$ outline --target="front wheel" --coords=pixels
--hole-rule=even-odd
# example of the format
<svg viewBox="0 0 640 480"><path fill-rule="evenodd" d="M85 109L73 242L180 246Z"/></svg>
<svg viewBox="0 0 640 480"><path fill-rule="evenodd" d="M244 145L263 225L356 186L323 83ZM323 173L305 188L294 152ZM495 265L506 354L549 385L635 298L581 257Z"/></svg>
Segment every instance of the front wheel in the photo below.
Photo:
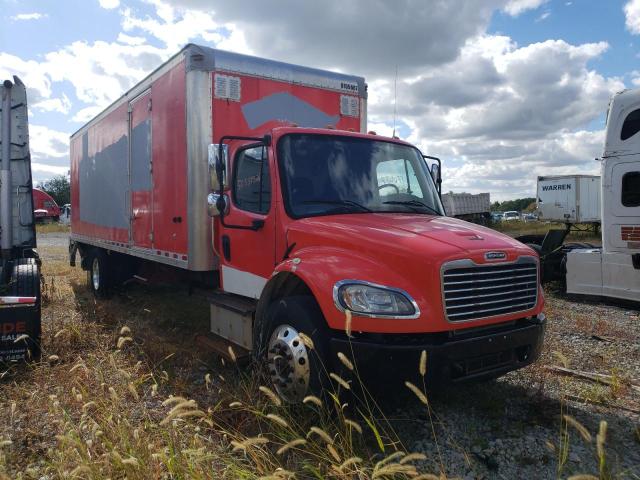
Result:
<svg viewBox="0 0 640 480"><path fill-rule="evenodd" d="M278 394L288 403L299 403L309 394L320 396L326 381L327 371L326 364L327 338L325 320L315 299L310 296L294 296L281 299L272 304L267 311L266 357L271 384ZM312 342L302 340L301 333L307 336Z"/></svg>

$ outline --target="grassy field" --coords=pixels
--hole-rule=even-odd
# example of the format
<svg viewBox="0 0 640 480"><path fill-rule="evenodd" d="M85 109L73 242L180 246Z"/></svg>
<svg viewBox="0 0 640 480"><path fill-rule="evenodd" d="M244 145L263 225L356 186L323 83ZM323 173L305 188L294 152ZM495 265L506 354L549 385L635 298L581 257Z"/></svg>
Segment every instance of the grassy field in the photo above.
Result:
<svg viewBox="0 0 640 480"><path fill-rule="evenodd" d="M334 393L323 399L310 397L300 406L287 406L266 386L260 369L241 367L194 346L194 334L207 332L208 306L205 299L168 286L150 287L134 285L109 300L97 301L85 288L85 272L68 266L64 246L43 249L43 361L36 365L14 366L0 374L0 478L115 479L194 478L198 479L317 478L358 479L394 478L419 480L447 478L444 452L435 458L437 476L423 471L428 459L423 452L410 450L374 397L366 395L343 405L344 397ZM563 393L550 423L558 416L558 436L549 438L549 454L558 477L568 478L566 467L572 442L585 442L598 466L584 468L595 475L574 478L638 478L621 475L608 465L606 422L591 432L572 416ZM407 405L413 417L429 424L436 444L450 434L436 435L440 422L420 381L407 386ZM594 401L616 403L632 394L626 375L618 374L616 387L605 386L589 393ZM546 361L573 361L570 352L553 354L566 348L552 341L545 354ZM475 397L500 418L505 407L491 399L498 392L486 387L490 401ZM547 386L553 381L541 366L526 375ZM611 328L594 331L592 323L585 321L579 325L587 334L617 335ZM421 362L406 378L420 378L429 365ZM567 307L551 303L550 315L560 315ZM484 425L488 420L479 410L477 422ZM343 360L347 374L352 367L348 358ZM334 378L337 391L343 379ZM575 326L566 326L575 335ZM520 402L529 402L527 393Z"/></svg>
<svg viewBox="0 0 640 480"><path fill-rule="evenodd" d="M492 224L491 228L514 237L525 235L545 235L551 229L564 229L563 225L554 223L538 222L532 222L512 221L504 222L497 222ZM601 234L595 234L592 230L587 231L587 225L576 225L579 229L584 231L571 231L565 241L570 242L588 242L597 245L601 245Z"/></svg>
<svg viewBox="0 0 640 480"><path fill-rule="evenodd" d="M56 222L54 223L36 223L36 230L37 234L41 235L41 234L58 232L59 233L68 233L70 230L70 225Z"/></svg>
<svg viewBox="0 0 640 480"><path fill-rule="evenodd" d="M85 272L68 266L63 248L44 250L43 317L43 361L38 365L15 366L0 374L0 411L5 412L0 423L0 478L120 478L139 479L162 478L324 478L328 476L343 478L421 478L413 464L424 456L407 452L372 403L363 402L356 412L346 408L335 395L322 399L309 396L304 405L289 408L263 384L262 376L194 347L194 334L207 331L208 304L202 297L189 297L185 304L185 292L168 287L156 287L151 294L144 286L135 286L107 301L97 301L85 290Z"/></svg>

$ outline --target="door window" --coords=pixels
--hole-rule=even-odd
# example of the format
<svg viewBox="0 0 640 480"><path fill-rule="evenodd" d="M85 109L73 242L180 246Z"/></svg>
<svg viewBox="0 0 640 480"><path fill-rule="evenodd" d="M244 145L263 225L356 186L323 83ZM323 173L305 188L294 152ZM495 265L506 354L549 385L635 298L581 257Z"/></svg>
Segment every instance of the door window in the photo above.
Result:
<svg viewBox="0 0 640 480"><path fill-rule="evenodd" d="M623 206L628 207L636 207L640 206L640 172L626 172L622 178L621 201Z"/></svg>
<svg viewBox="0 0 640 480"><path fill-rule="evenodd" d="M235 172L233 186L233 199L236 206L243 210L256 213L265 214L269 211L271 200L271 185L268 161L265 147L261 146L259 147L248 148L239 152L236 158L235 165Z"/></svg>
<svg viewBox="0 0 640 480"><path fill-rule="evenodd" d="M640 109L633 111L626 117L622 127L621 134L621 140L626 140L636 134L640 129Z"/></svg>

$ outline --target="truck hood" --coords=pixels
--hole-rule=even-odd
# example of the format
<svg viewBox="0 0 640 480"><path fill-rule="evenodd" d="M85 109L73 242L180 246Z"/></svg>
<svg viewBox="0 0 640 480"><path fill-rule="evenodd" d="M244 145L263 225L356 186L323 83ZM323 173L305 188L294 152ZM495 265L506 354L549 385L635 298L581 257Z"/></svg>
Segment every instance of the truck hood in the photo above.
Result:
<svg viewBox="0 0 640 480"><path fill-rule="evenodd" d="M297 248L321 245L352 249L356 252L372 255L382 261L379 254L409 256L416 260L419 256L424 259L446 261L453 258L475 258L478 253L495 250L504 251L511 258L523 254L533 254L532 250L512 238L488 228L449 217L400 213L369 213L365 214L350 214L305 218L292 223L288 231L288 244L297 243Z"/></svg>

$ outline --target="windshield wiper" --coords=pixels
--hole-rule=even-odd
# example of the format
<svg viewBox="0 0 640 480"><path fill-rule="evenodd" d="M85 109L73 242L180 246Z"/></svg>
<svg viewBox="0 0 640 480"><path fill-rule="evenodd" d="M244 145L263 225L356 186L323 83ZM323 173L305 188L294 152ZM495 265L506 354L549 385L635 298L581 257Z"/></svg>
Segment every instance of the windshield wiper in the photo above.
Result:
<svg viewBox="0 0 640 480"><path fill-rule="evenodd" d="M438 216L443 215L439 211L432 207L418 200L407 200L405 201L388 201L382 202L383 204L398 205L403 205L411 207L420 207L425 208L429 210ZM413 211L419 211L414 208Z"/></svg>
<svg viewBox="0 0 640 480"><path fill-rule="evenodd" d="M373 212L372 210L365 206L357 202L350 200L346 199L334 200L325 200L320 199L316 200L309 200L301 202L303 204L323 204L332 205L349 206L356 207L364 211L369 212Z"/></svg>

